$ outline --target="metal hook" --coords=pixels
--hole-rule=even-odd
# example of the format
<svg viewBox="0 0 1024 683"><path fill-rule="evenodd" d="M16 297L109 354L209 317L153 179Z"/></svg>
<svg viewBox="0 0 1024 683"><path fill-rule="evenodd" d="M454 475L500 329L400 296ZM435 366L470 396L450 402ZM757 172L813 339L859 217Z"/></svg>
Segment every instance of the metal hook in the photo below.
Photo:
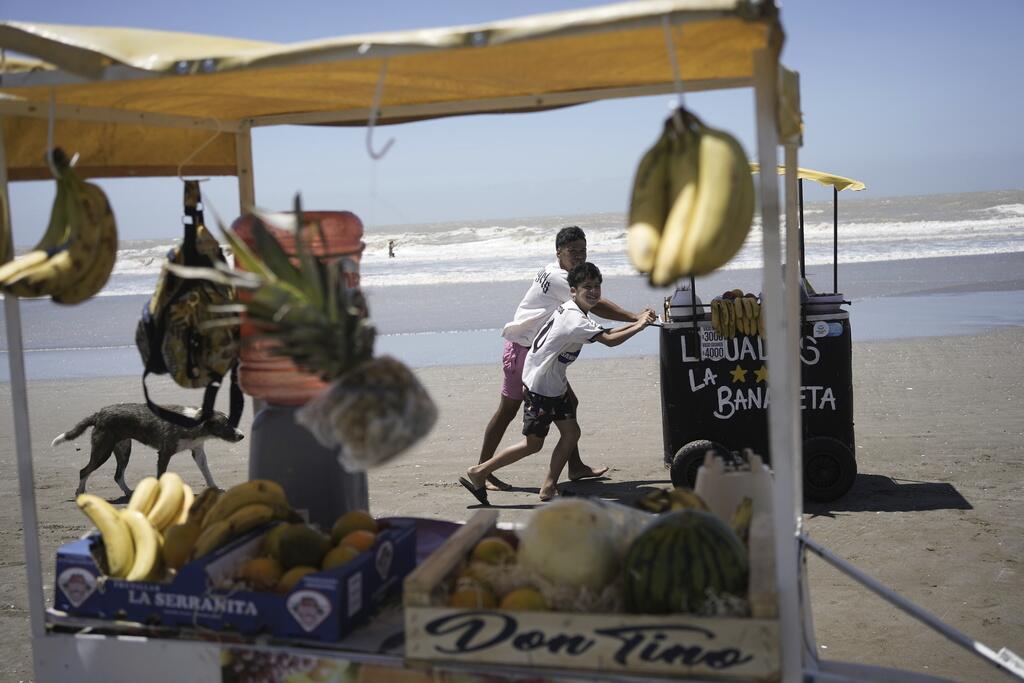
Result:
<svg viewBox="0 0 1024 683"><path fill-rule="evenodd" d="M665 36L666 46L672 69L676 92L675 102L673 104L673 120L677 132L682 132L684 124L680 111L683 107L683 97L684 87L680 69L677 58L671 27L669 15L665 14L662 18L663 31Z"/></svg>
<svg viewBox="0 0 1024 683"><path fill-rule="evenodd" d="M209 119L214 122L217 127L217 131L209 138L205 141L186 157L178 166L176 172L177 177L183 182L185 182L182 172L185 165L199 154L204 149L209 145L220 135L224 132L221 120L214 118ZM199 183L208 180L208 178L200 178Z"/></svg>
<svg viewBox="0 0 1024 683"><path fill-rule="evenodd" d="M385 58L382 63L367 125L366 140L366 145L368 153L373 160L380 160L388 151L395 141L393 137L386 142L379 152L374 151L372 138L374 128L377 122L385 77L387 70L387 61Z"/></svg>

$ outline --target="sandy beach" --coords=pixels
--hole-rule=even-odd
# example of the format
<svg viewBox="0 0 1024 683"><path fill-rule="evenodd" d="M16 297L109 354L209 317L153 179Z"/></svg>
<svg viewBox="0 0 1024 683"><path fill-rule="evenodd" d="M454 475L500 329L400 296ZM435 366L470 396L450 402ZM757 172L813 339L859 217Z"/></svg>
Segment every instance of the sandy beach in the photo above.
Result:
<svg viewBox="0 0 1024 683"><path fill-rule="evenodd" d="M809 507L805 516L806 529L816 540L958 629L996 649L1005 646L1024 653L1024 574L1019 559L1024 549L1024 497L1019 486L1024 474L1024 343L1017 328L984 335L860 343L854 345L855 414L860 475L851 493L834 503ZM408 454L370 476L371 507L374 515L414 515L456 520L466 519L477 505L456 479L476 457L482 428L497 398L497 366L426 367L417 371L440 407L440 420L428 439ZM669 484L661 459L661 422L657 358L653 357L589 361L585 354L572 368L571 379L581 400L582 450L586 462L611 466L608 480L568 486L572 493L627 500L648 487ZM889 605L813 556L807 561L815 627L821 657L897 666L963 681L1000 681L1006 677ZM51 450L50 441L84 415L110 402L138 400L137 379L109 378L30 383L30 410L46 601L52 602L54 550L87 530L86 520L72 502L78 470L86 462L86 440ZM23 548L9 386L0 391L0 465L7 474L0 482L0 493L7 501L0 524L0 680L19 681L32 679ZM506 470L517 491L490 495L505 521L523 521L537 503L537 489L549 449ZM214 477L224 487L246 478L247 442L214 445L207 448ZM91 477L89 490L114 500L119 497L110 462ZM153 472L156 458L144 448L137 448L126 477L130 483ZM178 455L171 464L194 488L203 485L199 471L186 455ZM162 385L162 398L190 400L188 393ZM247 429L252 418L247 409L241 428Z"/></svg>

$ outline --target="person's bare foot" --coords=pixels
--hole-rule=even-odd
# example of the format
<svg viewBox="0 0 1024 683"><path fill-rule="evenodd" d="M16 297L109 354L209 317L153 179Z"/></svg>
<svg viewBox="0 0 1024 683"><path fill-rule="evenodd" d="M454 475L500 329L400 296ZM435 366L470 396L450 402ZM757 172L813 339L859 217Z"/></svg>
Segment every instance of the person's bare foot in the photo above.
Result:
<svg viewBox="0 0 1024 683"><path fill-rule="evenodd" d="M509 491L513 489L513 486L503 481L494 475L492 474L488 476L485 484L487 489L493 491Z"/></svg>
<svg viewBox="0 0 1024 683"><path fill-rule="evenodd" d="M593 468L585 465L578 469L570 469L569 474L569 481L576 481L600 478L606 475L609 470L609 467L605 467Z"/></svg>
<svg viewBox="0 0 1024 683"><path fill-rule="evenodd" d="M469 480L474 486L474 487L479 489L484 487L485 483L485 477L474 473L474 468L467 468L466 476Z"/></svg>
<svg viewBox="0 0 1024 683"><path fill-rule="evenodd" d="M557 488L553 485L549 487L543 485L539 492L539 497L542 502L547 502L553 499L558 496Z"/></svg>

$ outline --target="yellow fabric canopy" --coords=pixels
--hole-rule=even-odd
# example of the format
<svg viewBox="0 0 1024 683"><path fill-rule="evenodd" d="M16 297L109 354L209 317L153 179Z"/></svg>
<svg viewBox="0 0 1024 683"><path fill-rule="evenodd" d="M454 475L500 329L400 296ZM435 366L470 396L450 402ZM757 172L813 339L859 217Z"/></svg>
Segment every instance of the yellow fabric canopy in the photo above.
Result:
<svg viewBox="0 0 1024 683"><path fill-rule="evenodd" d="M866 185L860 181L832 174L805 168L797 168L797 177L800 179L807 179L817 182L822 185L834 187L838 191L848 190L855 191L860 191L866 189ZM750 163L751 169L754 173L760 172L760 165L756 163ZM780 176L785 174L785 167L780 164L777 168L777 172Z"/></svg>
<svg viewBox="0 0 1024 683"><path fill-rule="evenodd" d="M52 94L56 143L80 154L79 171L86 176L172 175L182 161L218 130L226 133L204 148L183 171L190 174L234 174L237 168L234 132L252 126L287 124L366 125L378 83L383 75L379 123L384 124L463 114L544 110L608 98L669 92L675 87L664 27L667 18L685 89L694 90L751 85L756 54L763 49L777 59L783 36L772 2L753 4L745 0L643 0L469 26L359 35L291 44L281 44L171 32L0 22L0 48L46 63L8 60L0 77L0 106L10 179L45 178L50 174L42 160ZM799 133L801 126L795 79L781 76L779 128L785 140Z"/></svg>

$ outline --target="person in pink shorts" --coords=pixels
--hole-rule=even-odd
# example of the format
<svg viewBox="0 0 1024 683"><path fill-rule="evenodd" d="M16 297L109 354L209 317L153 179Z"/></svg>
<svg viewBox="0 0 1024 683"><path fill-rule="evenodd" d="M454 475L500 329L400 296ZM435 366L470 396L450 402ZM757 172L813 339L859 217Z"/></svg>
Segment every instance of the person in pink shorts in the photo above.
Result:
<svg viewBox="0 0 1024 683"><path fill-rule="evenodd" d="M494 455L509 425L517 416L524 399L522 381L523 366L527 352L537 333L557 307L571 298L567 271L587 261L587 246L585 233L577 225L560 229L555 238L556 260L546 265L538 272L519 305L511 322L503 326L502 335L505 340L502 359L503 380L497 409L486 426L479 456L479 463L487 461ZM581 461L578 448L574 448L568 459L568 474L570 481L600 477L607 473L608 467L592 468ZM639 316L602 297L591 311L599 317L620 322L637 322ZM508 490L512 487L491 474L487 479L486 488L492 490ZM579 402L569 386L568 398L574 409Z"/></svg>

